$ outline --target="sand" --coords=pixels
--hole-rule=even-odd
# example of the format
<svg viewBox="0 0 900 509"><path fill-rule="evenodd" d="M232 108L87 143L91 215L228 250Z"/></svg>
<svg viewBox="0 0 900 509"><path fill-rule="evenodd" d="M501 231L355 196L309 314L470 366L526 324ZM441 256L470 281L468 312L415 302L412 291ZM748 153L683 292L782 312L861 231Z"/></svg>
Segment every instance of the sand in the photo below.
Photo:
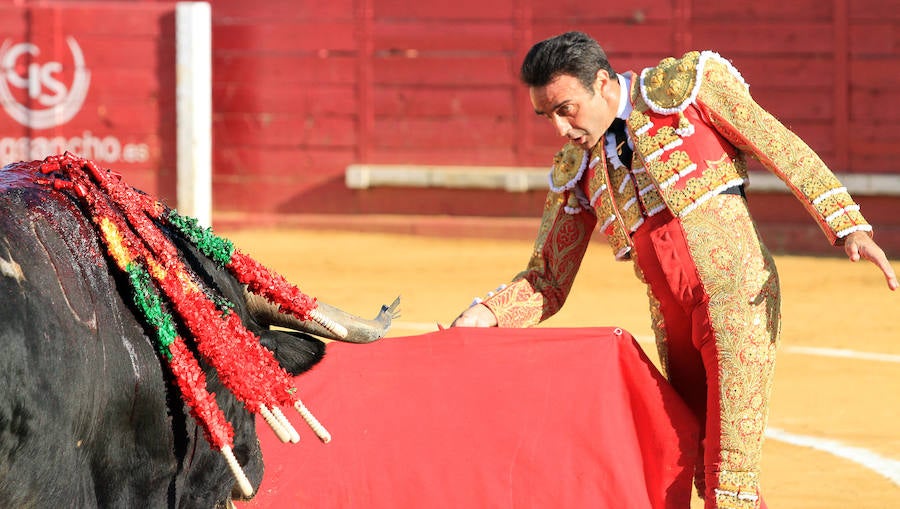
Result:
<svg viewBox="0 0 900 509"><path fill-rule="evenodd" d="M764 495L770 508L828 509L900 507L900 311L900 292L890 292L877 268L865 262L855 264L841 258L776 256L783 292L783 333L769 421L770 436L764 447L762 479ZM402 297L401 313L389 336L408 336L436 330L438 324L446 325L473 300L505 282L524 267L531 249L531 241L439 238L396 234L273 229L216 231L234 241L239 248L276 270L311 295L354 314L369 318L398 295ZM650 331L644 287L635 279L631 263L614 262L604 244L592 245L567 303L561 312L542 325L556 327L620 326L638 338L652 360L657 358ZM691 507L703 507L698 499Z"/></svg>

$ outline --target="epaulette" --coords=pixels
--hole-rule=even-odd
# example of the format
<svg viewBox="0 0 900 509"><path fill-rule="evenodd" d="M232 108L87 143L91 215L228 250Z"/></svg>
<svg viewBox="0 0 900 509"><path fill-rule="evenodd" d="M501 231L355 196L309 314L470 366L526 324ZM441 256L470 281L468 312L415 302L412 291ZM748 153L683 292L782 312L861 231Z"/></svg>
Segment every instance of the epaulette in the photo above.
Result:
<svg viewBox="0 0 900 509"><path fill-rule="evenodd" d="M553 192L560 193L574 188L582 177L587 166L588 152L568 142L554 157L553 167L549 175L549 184L550 188Z"/></svg>
<svg viewBox="0 0 900 509"><path fill-rule="evenodd" d="M639 86L642 99L652 111L662 114L672 114L684 111L686 107L695 101L699 92L705 67L708 62L714 62L723 66L715 65L711 67L734 74L746 87L746 83L732 64L717 53L710 51L696 52L687 52L680 60L671 57L661 60L657 66L644 69L641 73Z"/></svg>

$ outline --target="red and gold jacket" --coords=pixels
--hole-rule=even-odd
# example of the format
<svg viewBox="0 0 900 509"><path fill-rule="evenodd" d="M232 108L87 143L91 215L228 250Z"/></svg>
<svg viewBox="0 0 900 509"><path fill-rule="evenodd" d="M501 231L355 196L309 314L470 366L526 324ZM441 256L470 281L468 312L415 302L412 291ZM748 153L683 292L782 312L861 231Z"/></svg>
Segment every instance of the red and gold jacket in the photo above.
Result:
<svg viewBox="0 0 900 509"><path fill-rule="evenodd" d="M731 63L712 51L686 53L681 59L669 58L631 78L630 100L633 108L626 125L635 148L630 172L602 140L590 152L568 143L555 157L540 228L528 266L510 284L483 302L496 316L501 327L522 327L534 325L558 312L567 297L595 226L607 236L617 259L628 259L631 246L630 236L643 222L645 217L668 208L675 217L683 217L705 201L730 187L748 184L745 156L754 157L781 179L812 216L833 245L851 232L872 230L847 191L811 148L753 100L744 80Z"/></svg>

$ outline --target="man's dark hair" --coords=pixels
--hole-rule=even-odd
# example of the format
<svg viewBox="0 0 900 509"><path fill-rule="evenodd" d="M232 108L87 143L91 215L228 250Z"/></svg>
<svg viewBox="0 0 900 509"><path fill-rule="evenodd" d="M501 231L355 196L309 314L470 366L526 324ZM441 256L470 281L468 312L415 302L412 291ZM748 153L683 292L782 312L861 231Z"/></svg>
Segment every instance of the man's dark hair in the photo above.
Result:
<svg viewBox="0 0 900 509"><path fill-rule="evenodd" d="M587 90L591 90L598 70L605 69L612 78L616 77L603 49L596 41L585 33L572 31L536 43L529 51L523 61L520 72L520 80L529 87L542 87L547 85L557 77L564 74L576 77Z"/></svg>

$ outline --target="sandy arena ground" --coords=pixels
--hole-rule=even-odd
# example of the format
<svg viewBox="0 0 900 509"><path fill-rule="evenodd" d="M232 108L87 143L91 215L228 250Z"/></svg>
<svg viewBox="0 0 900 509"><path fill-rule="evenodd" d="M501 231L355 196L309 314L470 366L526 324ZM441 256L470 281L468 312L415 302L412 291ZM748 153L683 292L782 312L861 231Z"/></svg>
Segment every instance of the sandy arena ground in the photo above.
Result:
<svg viewBox="0 0 900 509"><path fill-rule="evenodd" d="M781 257L776 257L783 290L783 333L762 472L764 495L770 508L809 509L858 509L900 507L900 293L889 292L879 271L872 264L853 264L841 258ZM393 234L280 230L216 231L234 241L239 248L285 276L306 292L356 315L371 318L382 305L402 296L401 314L389 336L408 336L436 330L438 323L446 326L471 300L505 282L524 267L531 249L531 241L434 238ZM614 262L606 246L597 242L590 249L565 308L543 325L557 327L619 326L631 332L655 361L644 288L634 277L631 264ZM698 500L691 508L703 507Z"/></svg>

